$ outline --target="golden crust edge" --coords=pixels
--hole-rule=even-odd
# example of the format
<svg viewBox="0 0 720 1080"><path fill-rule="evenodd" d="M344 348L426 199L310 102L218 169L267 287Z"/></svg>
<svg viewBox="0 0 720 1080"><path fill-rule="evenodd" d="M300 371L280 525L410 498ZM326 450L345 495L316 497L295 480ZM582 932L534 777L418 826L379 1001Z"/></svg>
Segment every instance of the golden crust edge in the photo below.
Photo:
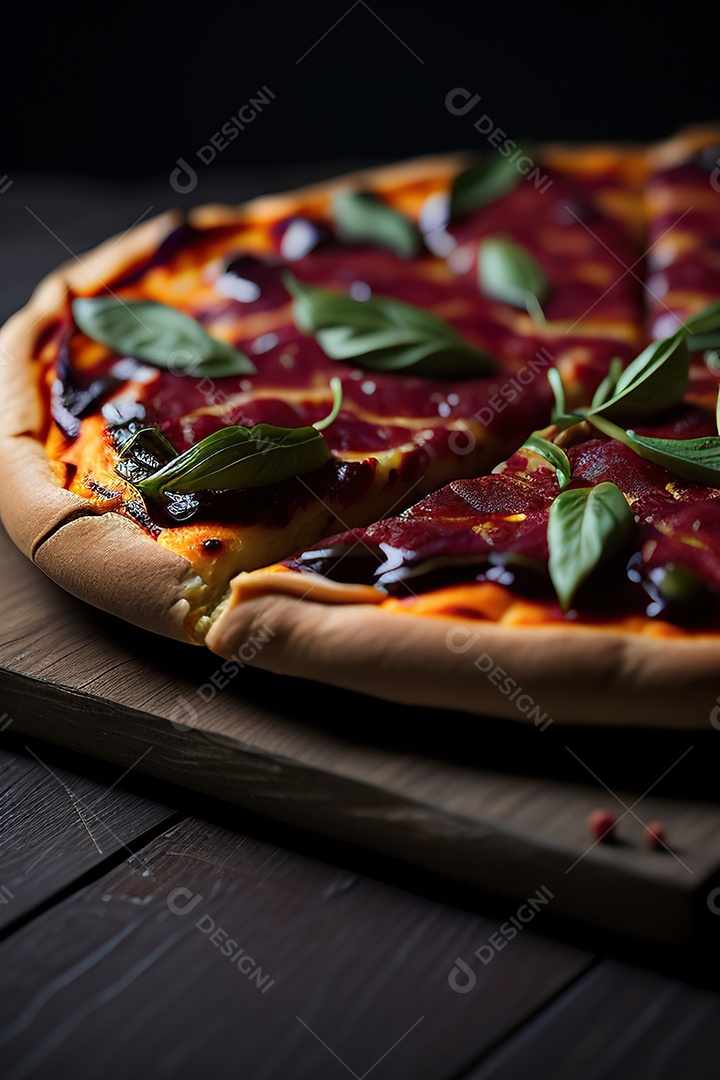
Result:
<svg viewBox="0 0 720 1080"><path fill-rule="evenodd" d="M103 514L86 514L63 521L39 546L34 555L35 565L66 591L97 608L147 630L182 641L197 644L191 625L193 590L202 591L202 583L192 570L188 561L160 546L130 520L111 512Z"/></svg>
<svg viewBox="0 0 720 1080"><path fill-rule="evenodd" d="M242 653L243 645L254 643L252 664L276 674L309 679L411 706L428 706L533 723L543 727L549 722L604 726L710 729L720 686L720 638L668 640L581 626L521 628L445 616L422 616L386 611L367 603L359 591L353 604L347 585L332 597L323 578L314 584L312 574L292 575L305 579L303 596L280 580L292 573L262 575L272 579L235 596L210 629L204 642L213 652L228 659ZM501 692L506 679L512 680L510 691Z"/></svg>
<svg viewBox="0 0 720 1080"><path fill-rule="evenodd" d="M341 175L310 183L285 192L274 193L253 198L238 206L222 203L211 203L196 207L189 212L188 219L192 225L206 226L217 224L219 220L239 223L247 219L268 220L296 208L300 204L317 200L327 202L337 193L360 186L377 191L387 191L411 181L419 181L453 175L454 171L469 163L472 157L470 153L457 152L445 154L419 156L404 162L360 168Z"/></svg>
<svg viewBox="0 0 720 1080"><path fill-rule="evenodd" d="M249 200L238 206L217 202L194 207L187 213L190 224L206 227L224 221L239 223L249 218L267 220L296 207L298 203L317 200L327 203L335 194L362 186L377 191L389 191L407 183L451 177L455 172L476 160L482 148L478 149L416 156L405 161L362 167L337 176L303 185L288 191L263 195ZM557 141L542 142L534 147L540 159L572 156L581 157L604 152L628 160L642 155L651 167L664 167L666 163L674 163L690 150L695 150L716 139L720 142L720 125L709 123L687 126L669 138L656 143L603 141L584 143Z"/></svg>
<svg viewBox="0 0 720 1080"><path fill-rule="evenodd" d="M238 206L217 202L196 207L189 211L188 218L190 224L207 227L225 221L239 223L247 219L269 220L285 211L295 209L298 203L318 201L328 203L334 195L360 187L379 192L387 192L411 182L448 178L477 159L483 148L478 149L416 156L405 161L364 167L287 191L256 197ZM539 157L562 155L584 156L599 149L629 158L639 154L646 154L655 147L651 144L581 144L548 142L540 144L536 148Z"/></svg>

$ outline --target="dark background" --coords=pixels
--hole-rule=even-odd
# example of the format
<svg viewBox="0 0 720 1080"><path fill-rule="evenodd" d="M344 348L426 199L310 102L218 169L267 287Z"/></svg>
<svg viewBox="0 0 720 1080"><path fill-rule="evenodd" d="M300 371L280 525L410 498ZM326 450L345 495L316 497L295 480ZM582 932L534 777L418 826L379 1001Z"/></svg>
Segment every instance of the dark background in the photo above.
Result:
<svg viewBox="0 0 720 1080"><path fill-rule="evenodd" d="M272 89L276 99L217 157L213 167L395 159L420 153L485 146L472 124L484 111L513 139L653 139L666 137L685 124L720 119L718 64L720 5L707 3L556 6L539 3L447 3L423 6L382 0L302 4L254 3L103 5L95 4L22 5L3 12L2 112L0 173L47 171L115 177L168 176L180 156L188 160L264 85ZM444 104L447 92L458 85L482 96L481 104L466 117L451 116Z"/></svg>

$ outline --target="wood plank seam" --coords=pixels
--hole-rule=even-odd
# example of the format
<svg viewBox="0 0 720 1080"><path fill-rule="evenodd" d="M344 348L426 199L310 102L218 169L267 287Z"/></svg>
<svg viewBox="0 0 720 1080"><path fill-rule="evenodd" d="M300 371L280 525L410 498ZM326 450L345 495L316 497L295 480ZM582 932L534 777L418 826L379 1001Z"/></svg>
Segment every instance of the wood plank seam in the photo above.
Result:
<svg viewBox="0 0 720 1080"><path fill-rule="evenodd" d="M123 863L139 856L142 850L168 830L180 824L187 817L182 812L177 811L170 814L160 822L146 830L131 841L137 849L127 856L128 845L110 854L101 861L58 890L41 903L36 904L32 908L0 928L0 943L46 912L80 891L108 874Z"/></svg>

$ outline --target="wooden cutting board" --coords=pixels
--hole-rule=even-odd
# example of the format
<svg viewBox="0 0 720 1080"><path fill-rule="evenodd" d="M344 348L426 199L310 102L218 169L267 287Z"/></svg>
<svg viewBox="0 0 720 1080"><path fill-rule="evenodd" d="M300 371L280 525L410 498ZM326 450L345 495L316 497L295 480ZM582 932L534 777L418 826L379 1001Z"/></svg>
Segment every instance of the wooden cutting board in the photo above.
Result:
<svg viewBox="0 0 720 1080"><path fill-rule="evenodd" d="M708 732L632 732L552 725L544 730L507 721L398 706L245 667L231 676L208 650L156 638L89 607L64 593L24 558L2 532L0 539L1 630L0 635L0 729L42 739L186 786L286 822L357 844L507 897L508 927L498 947L542 910L656 942L685 942L720 922L720 823L717 771L720 732L708 723ZM604 805L619 817L617 844L594 843L586 821L589 810ZM670 850L652 851L645 841L643 822L663 821Z"/></svg>

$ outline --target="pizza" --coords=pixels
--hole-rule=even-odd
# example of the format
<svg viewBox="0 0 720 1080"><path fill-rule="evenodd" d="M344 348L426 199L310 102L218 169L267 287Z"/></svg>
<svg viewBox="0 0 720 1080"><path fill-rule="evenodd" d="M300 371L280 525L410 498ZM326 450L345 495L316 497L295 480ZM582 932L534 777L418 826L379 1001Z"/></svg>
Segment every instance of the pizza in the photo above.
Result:
<svg viewBox="0 0 720 1080"><path fill-rule="evenodd" d="M501 156L448 155L369 170L240 206L203 206L185 215L172 212L137 227L50 275L0 335L5 381L0 437L9 467L0 486L0 509L8 533L41 570L78 597L138 625L233 657L260 624L273 627L272 639L252 661L273 671L316 678L392 699L520 718L647 723L705 723L717 693L720 573L714 455L720 284L720 200L711 180L720 132L690 131L660 146L540 146L535 152L540 183ZM607 703L636 689L622 717Z"/></svg>

